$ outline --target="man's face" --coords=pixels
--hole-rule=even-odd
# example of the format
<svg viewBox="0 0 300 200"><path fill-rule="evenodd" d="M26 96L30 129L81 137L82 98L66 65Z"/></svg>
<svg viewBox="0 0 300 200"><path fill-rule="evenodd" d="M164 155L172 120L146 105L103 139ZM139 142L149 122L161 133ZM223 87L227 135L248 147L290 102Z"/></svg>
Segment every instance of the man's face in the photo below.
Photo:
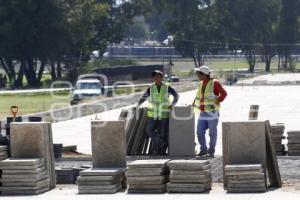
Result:
<svg viewBox="0 0 300 200"><path fill-rule="evenodd" d="M153 82L156 82L154 83L160 85L162 83L162 79L163 77L159 74L155 74L153 77Z"/></svg>
<svg viewBox="0 0 300 200"><path fill-rule="evenodd" d="M196 74L199 80L202 81L204 79L205 75L201 72L197 72Z"/></svg>

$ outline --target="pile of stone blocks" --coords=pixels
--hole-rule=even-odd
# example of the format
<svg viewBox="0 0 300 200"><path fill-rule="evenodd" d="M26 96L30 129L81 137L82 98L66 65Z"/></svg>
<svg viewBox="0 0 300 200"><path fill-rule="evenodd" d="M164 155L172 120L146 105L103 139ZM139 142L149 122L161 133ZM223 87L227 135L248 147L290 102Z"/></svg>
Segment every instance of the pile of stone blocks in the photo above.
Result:
<svg viewBox="0 0 300 200"><path fill-rule="evenodd" d="M227 188L226 188L229 193L239 193L260 192L266 192L266 182L264 170L261 164L254 164L248 165L241 164L237 165L226 165L225 168L225 175L227 179Z"/></svg>
<svg viewBox="0 0 300 200"><path fill-rule="evenodd" d="M114 168L102 169L92 168L80 172L80 176L78 177L77 178L78 190L79 188L79 194L113 194L121 190L122 189L122 185L124 169L123 168L113 169Z"/></svg>
<svg viewBox="0 0 300 200"><path fill-rule="evenodd" d="M285 139L284 132L285 128L284 124L273 124L275 125L271 125L271 138L275 148L276 154L276 155L280 156L285 154L285 146L286 145L282 144L282 140Z"/></svg>
<svg viewBox="0 0 300 200"><path fill-rule="evenodd" d="M2 175L0 181L1 182L0 191L2 195L32 195L44 193L50 189L50 180L48 172L47 174L45 159L7 159L0 162L0 168L2 171Z"/></svg>
<svg viewBox="0 0 300 200"><path fill-rule="evenodd" d="M77 177L77 181L79 194L110 194L115 193L121 190L124 183L124 172L126 169L127 162L126 159L126 151L125 128L125 121L121 120L117 121L100 121L96 120L91 122L92 134L92 168L85 170L81 171L79 176Z"/></svg>
<svg viewBox="0 0 300 200"><path fill-rule="evenodd" d="M290 131L286 134L288 134L288 155L291 156L300 156L300 130L298 131Z"/></svg>
<svg viewBox="0 0 300 200"><path fill-rule="evenodd" d="M128 165L128 167L126 173L127 180L128 186L128 193L165 193L166 191L166 184L168 181L168 176L169 172L166 164L169 160L137 160L132 162Z"/></svg>
<svg viewBox="0 0 300 200"><path fill-rule="evenodd" d="M53 143L51 123L45 122L14 122L10 124L11 132L10 136L11 140L11 158L15 159L38 158L43 158L45 162L45 166L47 173L48 178L49 176L50 182L50 189L55 188L56 184L55 165L54 158Z"/></svg>
<svg viewBox="0 0 300 200"><path fill-rule="evenodd" d="M169 179L170 181L167 185L167 191L170 193L202 193L207 192L211 189L212 185L212 176L210 171L211 167L210 162L206 160L173 160L167 163L170 170L170 175Z"/></svg>
<svg viewBox="0 0 300 200"><path fill-rule="evenodd" d="M3 160L7 159L8 156L7 147L6 145L2 145L4 146L0 146L0 160Z"/></svg>

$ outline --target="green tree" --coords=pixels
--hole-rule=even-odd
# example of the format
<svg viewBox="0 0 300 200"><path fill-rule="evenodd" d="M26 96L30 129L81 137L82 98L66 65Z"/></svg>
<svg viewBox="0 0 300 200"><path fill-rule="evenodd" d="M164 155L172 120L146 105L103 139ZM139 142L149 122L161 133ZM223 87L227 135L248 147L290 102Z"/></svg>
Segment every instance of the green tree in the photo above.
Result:
<svg viewBox="0 0 300 200"><path fill-rule="evenodd" d="M295 49L295 44L299 41L300 37L299 38L300 32L300 1L298 0L281 0L282 7L280 16L280 20L277 37L277 40L279 44L278 47L279 58L278 67L280 69L288 70L289 67L288 67L291 54L292 50Z"/></svg>

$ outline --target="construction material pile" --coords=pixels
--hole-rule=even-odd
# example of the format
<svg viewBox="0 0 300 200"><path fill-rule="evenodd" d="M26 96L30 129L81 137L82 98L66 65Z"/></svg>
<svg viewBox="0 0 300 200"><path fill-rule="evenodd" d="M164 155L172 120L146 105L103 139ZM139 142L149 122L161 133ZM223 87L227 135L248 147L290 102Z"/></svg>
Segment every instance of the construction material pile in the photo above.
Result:
<svg viewBox="0 0 300 200"><path fill-rule="evenodd" d="M212 178L210 169L211 167L209 161L199 160L171 160L168 164L170 171L170 181L167 185L167 191L171 193L202 193L210 190L212 186Z"/></svg>
<svg viewBox="0 0 300 200"><path fill-rule="evenodd" d="M126 135L127 155L152 155L153 150L151 146L151 141L146 131L147 119L147 109L142 107L142 108L135 109L137 108L133 108L126 110L122 110L122 111L119 118L121 120L125 120L126 122L126 126L125 130Z"/></svg>
<svg viewBox="0 0 300 200"><path fill-rule="evenodd" d="M1 185L0 190L2 195L32 195L44 193L50 189L50 179L49 174L46 169L45 159L9 159L0 161L0 169L2 170Z"/></svg>
<svg viewBox="0 0 300 200"><path fill-rule="evenodd" d="M285 153L285 146L286 145L282 144L282 140L285 139L284 132L285 128L284 124L275 124L271 125L271 138L275 148L276 154L278 156L284 155Z"/></svg>
<svg viewBox="0 0 300 200"><path fill-rule="evenodd" d="M225 175L227 179L227 191L230 193L234 193L253 192L265 192L266 190L265 173L263 168L261 164L257 164L245 165L238 164L240 165L226 165L225 168Z"/></svg>
<svg viewBox="0 0 300 200"><path fill-rule="evenodd" d="M77 179L79 194L112 194L117 192L121 190L122 189L122 185L121 185L123 177L123 173L124 169L122 168L110 168L112 169L106 168L108 169L100 168L92 168L80 172L80 176Z"/></svg>
<svg viewBox="0 0 300 200"><path fill-rule="evenodd" d="M126 173L128 186L128 193L165 193L166 191L166 184L168 181L168 174L169 172L167 168L166 164L168 160L136 160L138 161L134 161L128 165L128 169Z"/></svg>
<svg viewBox="0 0 300 200"><path fill-rule="evenodd" d="M288 134L288 155L291 156L300 156L300 130L298 131L290 131L286 134Z"/></svg>
<svg viewBox="0 0 300 200"><path fill-rule="evenodd" d="M7 146L0 146L0 160L4 160L7 159L8 155L7 148Z"/></svg>

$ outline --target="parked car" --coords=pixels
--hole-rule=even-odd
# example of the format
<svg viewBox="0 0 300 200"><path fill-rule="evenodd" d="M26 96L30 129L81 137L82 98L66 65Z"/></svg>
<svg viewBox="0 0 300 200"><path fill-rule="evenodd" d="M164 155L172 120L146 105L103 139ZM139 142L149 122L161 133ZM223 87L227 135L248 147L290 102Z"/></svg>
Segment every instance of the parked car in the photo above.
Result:
<svg viewBox="0 0 300 200"><path fill-rule="evenodd" d="M98 98L102 95L103 95L104 88L99 79L79 79L76 83L76 85L72 96L71 105L73 105L77 104L81 101L86 100L90 100Z"/></svg>

